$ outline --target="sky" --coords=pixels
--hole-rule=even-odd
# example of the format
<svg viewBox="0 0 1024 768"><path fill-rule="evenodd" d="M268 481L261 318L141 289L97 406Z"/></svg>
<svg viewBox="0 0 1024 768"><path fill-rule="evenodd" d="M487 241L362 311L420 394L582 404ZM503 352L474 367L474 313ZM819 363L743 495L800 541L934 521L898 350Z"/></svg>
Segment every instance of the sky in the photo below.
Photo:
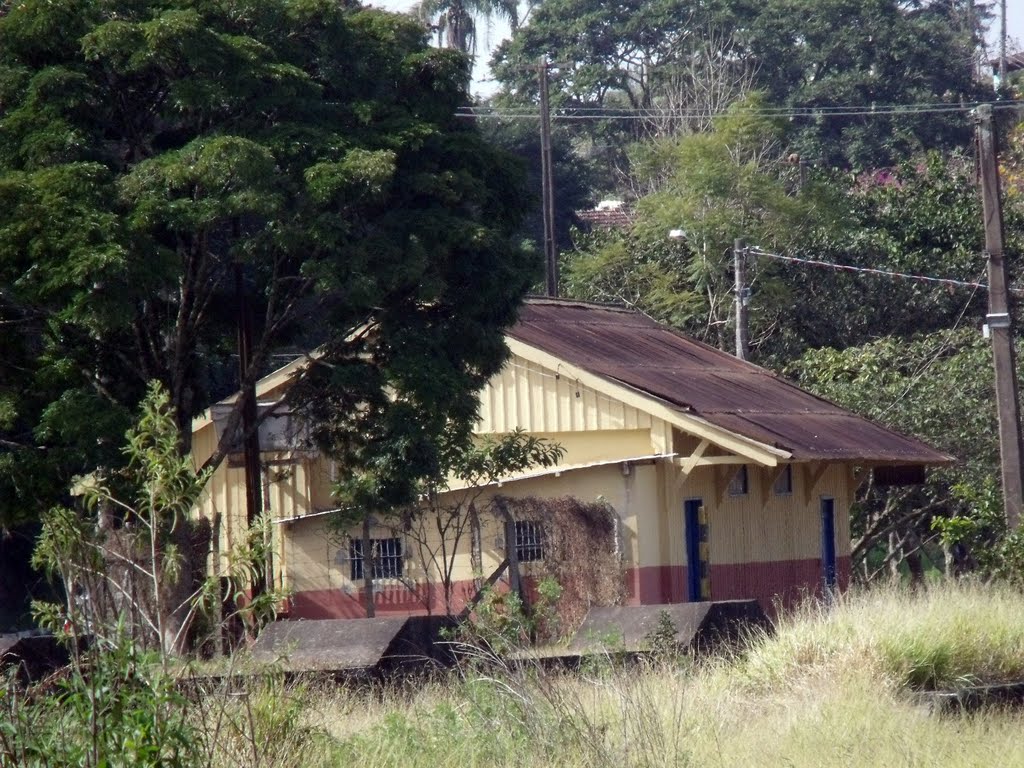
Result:
<svg viewBox="0 0 1024 768"><path fill-rule="evenodd" d="M473 94L480 97L485 97L497 91L497 85L491 77L488 64L492 51L511 33L506 22L495 20L489 30L484 30L479 44L474 68L472 90ZM1008 54L1024 50L1024 0L1007 0L1007 20ZM407 12L416 4L415 0L363 0L366 4L398 12ZM997 16L989 32L989 45L993 54L998 53L999 20ZM994 3L998 14L998 0Z"/></svg>

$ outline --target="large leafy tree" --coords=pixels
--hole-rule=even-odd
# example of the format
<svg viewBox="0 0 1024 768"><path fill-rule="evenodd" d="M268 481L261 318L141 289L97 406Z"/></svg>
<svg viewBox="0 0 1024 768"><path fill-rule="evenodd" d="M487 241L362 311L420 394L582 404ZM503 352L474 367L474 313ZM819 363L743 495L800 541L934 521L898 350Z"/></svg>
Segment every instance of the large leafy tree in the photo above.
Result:
<svg viewBox="0 0 1024 768"><path fill-rule="evenodd" d="M593 0L547 0L536 9L527 25L496 51L491 67L509 95L527 98L537 93L536 79L531 69L541 55L547 55L556 64L552 74L552 89L556 102L574 106L616 106L625 103L635 108L652 108L673 74L679 74L693 55L707 50L709 40L717 41L720 56L733 50L732 31L745 25L752 15L754 4L741 0L627 0L618 4Z"/></svg>
<svg viewBox="0 0 1024 768"><path fill-rule="evenodd" d="M841 227L814 230L788 252L793 256L856 267L955 280L968 284L987 282L982 214L973 161L966 155L929 153L884 171L841 177L832 174L830 182L845 192ZM859 346L887 336L908 337L963 325L981 326L988 297L982 289L822 268L801 264L776 264L777 273L787 290L776 296L780 322L772 353L781 364L802 354L806 348ZM1020 240L1022 210L1019 196L1007 193L1004 208L1007 253L1017 253L1024 244ZM1019 281L1019 266L1010 260L1010 282Z"/></svg>
<svg viewBox="0 0 1024 768"><path fill-rule="evenodd" d="M754 93L715 119L712 131L679 137L666 137L632 147L633 170L651 191L637 202L638 219L631 232L585 238L568 258L565 272L570 290L582 297L624 301L724 348L728 347L733 313L733 243L738 237L768 249L787 249L834 221L837 204L831 191L811 180L801 185L798 169L786 161L780 122L763 116L761 98ZM774 280L775 269L758 266L753 277L758 289L754 306L755 338L772 333L775 317L761 307L772 304L779 289ZM670 230L682 231L683 240L669 242Z"/></svg>
<svg viewBox="0 0 1024 768"><path fill-rule="evenodd" d="M492 67L509 102L536 99L536 79L530 67L542 53L552 58L553 104L570 108L627 108L633 112L616 130L601 134L619 142L637 137L636 126L655 133L677 130L706 130L713 115L751 86L766 92L771 105L793 111L793 147L809 162L823 166L861 169L889 165L909 153L963 145L970 137L970 124L958 104L985 96L972 74L978 35L963 4L940 0L766 0L755 4L747 0L630 0L618 4L591 0L547 0L510 41L496 52ZM663 108L686 116L682 119L657 119ZM926 105L944 107L947 112L915 111ZM916 105L910 109L889 109L894 105Z"/></svg>
<svg viewBox="0 0 1024 768"><path fill-rule="evenodd" d="M241 282L256 312L252 359L241 379L254 382L281 343L293 339L322 344L322 356L305 371L310 383L294 388L295 406L316 418L317 434L326 448L355 462L377 459L409 482L438 464L431 437L448 428L465 435L473 410L472 389L500 365L505 353L501 333L533 275L535 261L510 238L523 207L517 165L485 144L473 127L453 117L465 98L465 59L457 53L428 49L422 26L410 18L323 0L56 0L22 0L0 4L0 319L4 326L0 384L0 520L5 526L31 517L62 492L73 474L121 461L116 447L150 379L165 383L186 451L191 418L203 405L239 384L223 371L234 349L236 281ZM223 458L240 417L236 407L213 463ZM412 486L393 483L396 498Z"/></svg>
<svg viewBox="0 0 1024 768"><path fill-rule="evenodd" d="M796 121L795 149L815 164L863 169L889 165L910 153L965 145L970 138L971 124L964 113L956 109L961 101L983 98L981 86L974 78L973 65L977 32L965 23L966 8L946 0L767 0L748 34L750 53L757 59L760 83L776 102L811 114ZM923 106L946 106L948 113L914 112ZM867 112L850 111L850 107L869 108Z"/></svg>
<svg viewBox="0 0 1024 768"><path fill-rule="evenodd" d="M880 487L872 482L866 485L852 511L853 553L857 573L867 579L906 563L918 578L930 559L935 567L953 570L979 566L998 572L1003 565L996 545L1005 528L1001 515L998 446L990 345L974 327L965 326L902 338L891 336L844 349L824 348L807 352L788 369L807 388L901 431L919 436L956 457L958 464L932 471L924 485L901 487Z"/></svg>

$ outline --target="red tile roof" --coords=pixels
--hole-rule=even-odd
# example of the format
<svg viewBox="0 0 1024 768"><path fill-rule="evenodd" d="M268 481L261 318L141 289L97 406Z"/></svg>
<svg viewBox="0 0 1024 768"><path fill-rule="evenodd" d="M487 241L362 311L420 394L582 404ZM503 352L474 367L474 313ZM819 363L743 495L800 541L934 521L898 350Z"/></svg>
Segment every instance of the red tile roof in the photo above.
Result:
<svg viewBox="0 0 1024 768"><path fill-rule="evenodd" d="M634 212L625 206L615 208L576 211L577 218L592 229L629 229L633 224L636 217Z"/></svg>
<svg viewBox="0 0 1024 768"><path fill-rule="evenodd" d="M805 391L765 369L691 339L636 312L604 305L553 299L529 299L521 311L518 323L509 335L594 374L628 386L739 435L791 452L794 461L831 460L868 464L949 464L953 459L918 440L893 431Z"/></svg>

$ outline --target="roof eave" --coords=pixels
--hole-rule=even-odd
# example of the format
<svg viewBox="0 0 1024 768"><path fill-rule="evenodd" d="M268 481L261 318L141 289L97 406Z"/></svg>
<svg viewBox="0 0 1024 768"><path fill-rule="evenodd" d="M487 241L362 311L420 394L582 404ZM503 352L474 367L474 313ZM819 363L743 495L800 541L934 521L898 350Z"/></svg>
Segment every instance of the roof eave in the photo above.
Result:
<svg viewBox="0 0 1024 768"><path fill-rule="evenodd" d="M506 341L512 353L537 364L559 371L579 381L588 387L633 406L690 434L707 439L713 444L742 456L759 465L773 467L792 458L791 452L760 442L718 426L695 414L683 411L673 404L624 382L593 373L537 347L507 334Z"/></svg>

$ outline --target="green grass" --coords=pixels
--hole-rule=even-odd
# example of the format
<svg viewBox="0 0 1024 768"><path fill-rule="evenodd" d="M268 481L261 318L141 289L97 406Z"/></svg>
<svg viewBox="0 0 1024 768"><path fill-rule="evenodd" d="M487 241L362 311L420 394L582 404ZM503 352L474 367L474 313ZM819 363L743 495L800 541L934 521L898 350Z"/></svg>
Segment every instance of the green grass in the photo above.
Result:
<svg viewBox="0 0 1024 768"><path fill-rule="evenodd" d="M773 636L757 639L737 670L753 682L770 685L810 674L837 674L846 668L867 667L881 684L918 689L956 688L964 685L1024 680L1024 595L1008 586L945 582L916 592L893 587L858 592L845 596L832 610L813 604L783 619Z"/></svg>

